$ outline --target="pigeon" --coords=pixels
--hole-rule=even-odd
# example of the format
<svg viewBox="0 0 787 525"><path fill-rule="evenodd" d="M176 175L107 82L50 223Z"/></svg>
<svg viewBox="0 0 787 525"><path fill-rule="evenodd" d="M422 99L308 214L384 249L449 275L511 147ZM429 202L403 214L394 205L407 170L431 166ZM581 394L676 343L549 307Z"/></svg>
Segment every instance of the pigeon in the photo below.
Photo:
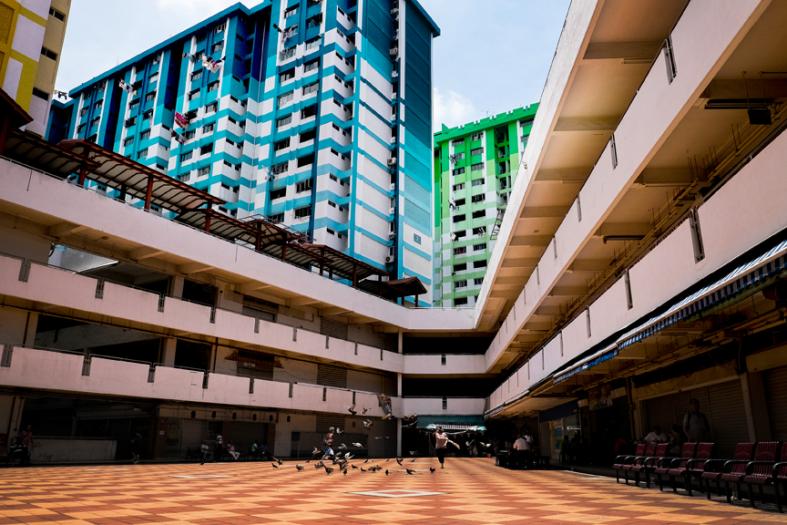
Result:
<svg viewBox="0 0 787 525"><path fill-rule="evenodd" d="M360 469L362 472L366 472L366 469L364 467L360 467ZM355 467L355 465L352 466Z"/></svg>
<svg viewBox="0 0 787 525"><path fill-rule="evenodd" d="M480 445L484 448L489 448L491 447L491 443L487 443L479 442Z"/></svg>
<svg viewBox="0 0 787 525"><path fill-rule="evenodd" d="M314 468L317 469L324 467L324 465L322 461L319 461L314 464Z"/></svg>
<svg viewBox="0 0 787 525"><path fill-rule="evenodd" d="M430 472L433 474L435 473L436 469L433 467L429 467Z"/></svg>
<svg viewBox="0 0 787 525"><path fill-rule="evenodd" d="M416 461L417 458L413 458L412 460L411 458L411 463L417 462Z"/></svg>
<svg viewBox="0 0 787 525"><path fill-rule="evenodd" d="M409 450L411 451L407 451L409 452L410 456L414 456L416 452L415 450Z"/></svg>
<svg viewBox="0 0 787 525"><path fill-rule="evenodd" d="M369 429L373 426L373 421L369 419L364 419L362 422L363 428L368 430Z"/></svg>
<svg viewBox="0 0 787 525"><path fill-rule="evenodd" d="M272 467L278 469L279 467L280 466L276 463L272 463Z"/></svg>
<svg viewBox="0 0 787 525"><path fill-rule="evenodd" d="M370 458L366 458L363 463L368 463L369 459Z"/></svg>
<svg viewBox="0 0 787 525"><path fill-rule="evenodd" d="M358 469L358 468L355 464L351 464L351 468L354 469Z"/></svg>
<svg viewBox="0 0 787 525"><path fill-rule="evenodd" d="M322 450L317 447L314 447L312 451L312 455L315 456L321 455L322 454Z"/></svg>
<svg viewBox="0 0 787 525"><path fill-rule="evenodd" d="M282 460L275 457L272 457L273 461L274 461L279 464L277 465L282 465L283 463L283 461Z"/></svg>
<svg viewBox="0 0 787 525"><path fill-rule="evenodd" d="M340 435L344 432L338 427L336 427L335 432L336 435Z"/></svg>
<svg viewBox="0 0 787 525"><path fill-rule="evenodd" d="M343 469L342 472L344 476L345 474L345 477L348 473L347 469Z"/></svg>
<svg viewBox="0 0 787 525"><path fill-rule="evenodd" d="M415 469L405 468L407 474L410 475L414 475L417 471Z"/></svg>
<svg viewBox="0 0 787 525"><path fill-rule="evenodd" d="M334 469L335 468L325 466L324 468L327 475L329 475L333 473Z"/></svg>
<svg viewBox="0 0 787 525"><path fill-rule="evenodd" d="M367 408L363 408L362 411L362 415L366 415L369 409Z"/></svg>
<svg viewBox="0 0 787 525"><path fill-rule="evenodd" d="M304 470L304 466L300 464L296 464L296 467L297 471L302 471Z"/></svg>
<svg viewBox="0 0 787 525"><path fill-rule="evenodd" d="M384 420L388 420L393 419L393 414L391 413L387 413L381 418Z"/></svg>
<svg viewBox="0 0 787 525"><path fill-rule="evenodd" d="M348 453L347 452L344 456L345 461L347 461L351 459L353 459L354 456L352 454Z"/></svg>
<svg viewBox="0 0 787 525"><path fill-rule="evenodd" d="M359 442L353 442L352 445L357 448L363 448L363 445Z"/></svg>
<svg viewBox="0 0 787 525"><path fill-rule="evenodd" d="M348 447L347 446L345 443L340 443L338 447L337 446L337 450L344 451L346 451Z"/></svg>
<svg viewBox="0 0 787 525"><path fill-rule="evenodd" d="M352 415L354 416L357 415L357 411L355 409L355 405L353 404L348 408L348 412Z"/></svg>
<svg viewBox="0 0 787 525"><path fill-rule="evenodd" d="M385 475L388 476L389 474L389 472L387 468L385 471Z"/></svg>
<svg viewBox="0 0 787 525"><path fill-rule="evenodd" d="M399 457L396 457L396 461L398 465L402 466L403 458Z"/></svg>

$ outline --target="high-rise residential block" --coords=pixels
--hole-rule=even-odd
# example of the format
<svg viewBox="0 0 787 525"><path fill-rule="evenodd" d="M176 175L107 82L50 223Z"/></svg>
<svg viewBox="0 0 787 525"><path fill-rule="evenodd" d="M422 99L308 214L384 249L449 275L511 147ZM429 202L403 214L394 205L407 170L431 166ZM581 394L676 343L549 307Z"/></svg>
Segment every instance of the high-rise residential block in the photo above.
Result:
<svg viewBox="0 0 787 525"><path fill-rule="evenodd" d="M70 8L70 0L0 0L0 86L9 95L26 111L33 117L33 121L27 125L27 129L42 135L46 128L50 102L54 94L54 84L65 34L66 23Z"/></svg>
<svg viewBox="0 0 787 525"><path fill-rule="evenodd" d="M454 128L445 127L434 135L435 213L434 274L433 300L436 305L447 306L474 305L486 271L487 265L531 128L538 104L532 104Z"/></svg>
<svg viewBox="0 0 787 525"><path fill-rule="evenodd" d="M440 31L416 0L267 0L252 8L237 4L172 37L71 90L71 102L56 105L49 139L88 139L228 201L219 210L239 219L262 216L387 272L391 279L418 277L428 288L432 278L431 151L431 41ZM418 302L430 303L429 293Z"/></svg>

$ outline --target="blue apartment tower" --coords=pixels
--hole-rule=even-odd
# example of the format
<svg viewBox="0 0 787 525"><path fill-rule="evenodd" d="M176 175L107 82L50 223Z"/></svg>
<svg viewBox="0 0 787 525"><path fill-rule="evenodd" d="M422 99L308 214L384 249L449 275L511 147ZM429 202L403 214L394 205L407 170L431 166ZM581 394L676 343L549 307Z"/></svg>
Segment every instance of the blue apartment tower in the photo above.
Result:
<svg viewBox="0 0 787 525"><path fill-rule="evenodd" d="M263 217L307 235L312 239L386 271L392 279L418 277L430 292L420 297L422 306L431 303L432 258L431 43L440 30L416 0L266 0L252 9L238 3L71 90L69 103L53 103L48 132L49 140L85 139L132 158L227 201L219 211L237 218Z"/></svg>

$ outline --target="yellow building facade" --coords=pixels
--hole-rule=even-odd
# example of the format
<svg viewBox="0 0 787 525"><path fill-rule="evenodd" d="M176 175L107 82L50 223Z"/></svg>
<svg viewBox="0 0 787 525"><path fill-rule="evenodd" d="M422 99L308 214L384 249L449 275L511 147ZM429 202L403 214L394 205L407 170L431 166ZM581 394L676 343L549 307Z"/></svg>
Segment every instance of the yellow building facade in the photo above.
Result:
<svg viewBox="0 0 787 525"><path fill-rule="evenodd" d="M53 95L56 75L65 34L66 25L70 8L70 0L0 0L0 86L23 108L35 119L26 128L42 135L45 131L49 104Z"/></svg>

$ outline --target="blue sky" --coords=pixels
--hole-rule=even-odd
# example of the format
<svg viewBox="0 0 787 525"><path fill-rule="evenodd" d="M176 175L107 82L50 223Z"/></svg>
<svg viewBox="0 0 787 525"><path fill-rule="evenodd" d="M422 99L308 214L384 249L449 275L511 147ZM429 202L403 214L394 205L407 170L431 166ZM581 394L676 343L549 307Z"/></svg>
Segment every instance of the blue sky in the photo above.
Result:
<svg viewBox="0 0 787 525"><path fill-rule="evenodd" d="M451 126L538 101L543 87L570 0L420 0L441 28L443 34L434 41L433 60L433 100L435 107L435 129L441 122ZM235 2L237 0L72 0L67 32L56 83L57 89L66 91ZM248 5L255 5L259 0L243 0Z"/></svg>

